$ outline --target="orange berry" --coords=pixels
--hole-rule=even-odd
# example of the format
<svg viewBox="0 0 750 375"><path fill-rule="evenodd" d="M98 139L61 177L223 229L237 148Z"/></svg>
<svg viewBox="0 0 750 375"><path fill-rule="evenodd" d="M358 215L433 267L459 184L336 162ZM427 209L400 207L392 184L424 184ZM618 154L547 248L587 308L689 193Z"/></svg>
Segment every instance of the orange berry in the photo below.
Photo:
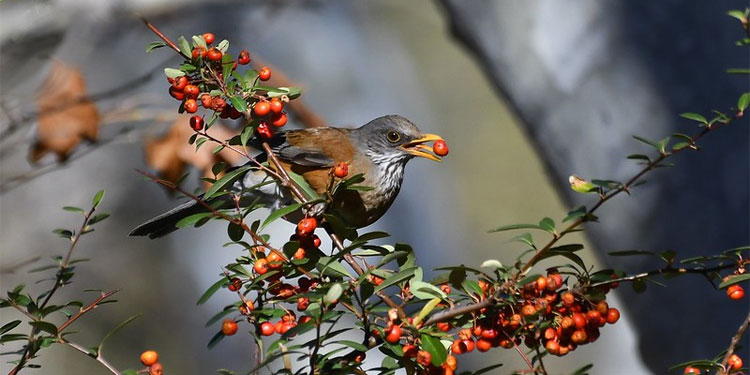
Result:
<svg viewBox="0 0 750 375"><path fill-rule="evenodd" d="M451 370L456 370L457 368L457 360L455 356L449 355L446 358L444 365L446 367Z"/></svg>
<svg viewBox="0 0 750 375"><path fill-rule="evenodd" d="M546 289L547 285L547 278L543 276L540 276L536 281L536 286L537 290L542 291Z"/></svg>
<svg viewBox="0 0 750 375"><path fill-rule="evenodd" d="M236 322L230 319L225 319L222 324L222 328L221 329L223 334L227 336L229 336L234 335L237 331L238 330L238 326Z"/></svg>
<svg viewBox="0 0 750 375"><path fill-rule="evenodd" d="M288 122L288 118L286 114L287 113L281 113L277 114L273 114L271 117L271 124L274 126L279 127L283 127Z"/></svg>
<svg viewBox="0 0 750 375"><path fill-rule="evenodd" d="M275 328L273 323L266 321L267 322L263 322L260 326L260 329L261 335L266 336L270 336L275 332Z"/></svg>
<svg viewBox="0 0 750 375"><path fill-rule="evenodd" d="M186 85L183 89L183 91L188 98L197 98L200 92L200 90L197 85L188 84L190 85Z"/></svg>
<svg viewBox="0 0 750 375"><path fill-rule="evenodd" d="M426 367L430 365L431 363L431 355L428 351L424 350L420 350L417 354L417 362L421 365Z"/></svg>
<svg viewBox="0 0 750 375"><path fill-rule="evenodd" d="M536 314L537 310L534 306L530 304L527 304L523 306L521 310L521 314L526 317L528 317L532 316Z"/></svg>
<svg viewBox="0 0 750 375"><path fill-rule="evenodd" d="M490 341L486 339L482 338L482 339L477 340L476 345L477 350L481 352L485 352L490 350L492 346Z"/></svg>
<svg viewBox="0 0 750 375"><path fill-rule="evenodd" d="M180 76L173 79L172 87L173 87L177 90L182 91L189 83L189 81L187 77L183 75L184 76Z"/></svg>
<svg viewBox="0 0 750 375"><path fill-rule="evenodd" d="M143 352L140 356L140 360L144 366L150 366L158 362L158 354L156 351L152 350L148 350Z"/></svg>
<svg viewBox="0 0 750 375"><path fill-rule="evenodd" d="M170 87L169 90L169 94L175 99L181 101L185 98L185 96L184 92L173 87Z"/></svg>
<svg viewBox="0 0 750 375"><path fill-rule="evenodd" d="M209 94L205 93L201 95L200 96L201 105L205 108L207 108L207 109L212 107L212 98Z"/></svg>
<svg viewBox="0 0 750 375"><path fill-rule="evenodd" d="M191 51L191 55L193 59L197 59L199 57L205 57L207 53L207 49L201 46L198 46Z"/></svg>
<svg viewBox="0 0 750 375"><path fill-rule="evenodd" d="M580 313L574 313L572 317L574 322L575 327L580 330L581 329L582 329L586 326L587 322L587 321L584 314Z"/></svg>
<svg viewBox="0 0 750 375"><path fill-rule="evenodd" d="M259 79L262 81L266 81L270 79L271 75L271 70L267 67L262 67L258 73L259 75Z"/></svg>
<svg viewBox="0 0 750 375"><path fill-rule="evenodd" d="M234 292L239 290L241 288L242 284L241 280L238 278L233 278L228 286L228 288L229 290Z"/></svg>
<svg viewBox="0 0 750 375"><path fill-rule="evenodd" d="M576 344L582 344L586 342L588 338L585 330L575 330L571 336L571 341Z"/></svg>
<svg viewBox="0 0 750 375"><path fill-rule="evenodd" d="M339 162L334 168L334 175L339 178L343 178L347 176L348 174L348 164L345 162Z"/></svg>
<svg viewBox="0 0 750 375"><path fill-rule="evenodd" d="M399 342L401 337L402 332L400 327L397 325L393 325L388 329L385 331L386 335L385 340L391 344L395 344Z"/></svg>
<svg viewBox="0 0 750 375"><path fill-rule="evenodd" d="M306 254L306 252L304 248L298 248L298 249L293 255L293 259L295 259L300 260L305 258Z"/></svg>
<svg viewBox="0 0 750 375"><path fill-rule="evenodd" d="M550 340L545 345L545 349L551 354L555 354L556 356L559 352L560 346L558 342Z"/></svg>
<svg viewBox="0 0 750 375"><path fill-rule="evenodd" d="M269 268L268 260L264 258L261 258L256 261L254 265L254 269L257 274L262 275L268 272Z"/></svg>
<svg viewBox="0 0 750 375"><path fill-rule="evenodd" d="M743 366L743 360L736 354L732 354L729 359L728 363L727 364L730 370L738 370L742 368Z"/></svg>
<svg viewBox="0 0 750 375"><path fill-rule="evenodd" d="M317 226L317 220L314 218L305 218L300 220L297 226L297 233L301 236L307 235L313 233Z"/></svg>
<svg viewBox="0 0 750 375"><path fill-rule="evenodd" d="M442 284L440 287L441 291L442 291L446 294L450 294L451 292L451 286L447 284Z"/></svg>
<svg viewBox="0 0 750 375"><path fill-rule="evenodd" d="M606 319L607 323L612 324L616 323L619 319L620 317L620 313L618 309L614 308L610 308L607 310Z"/></svg>
<svg viewBox="0 0 750 375"><path fill-rule="evenodd" d="M412 344L405 344L402 348L402 352L404 357L408 358L412 358L417 356L417 354L418 350L416 346Z"/></svg>
<svg viewBox="0 0 750 375"><path fill-rule="evenodd" d="M269 103L265 101L261 101L256 103L253 109L253 113L258 116L263 116L267 115L270 111L270 103Z"/></svg>
<svg viewBox="0 0 750 375"><path fill-rule="evenodd" d="M185 101L183 105L185 111L189 113L194 113L198 110L198 105L196 100L191 98L186 100Z"/></svg>
<svg viewBox="0 0 750 375"><path fill-rule="evenodd" d="M444 140L438 140L434 142L433 147L433 151L436 155L441 156L446 156L449 152L449 150L447 144Z"/></svg>
<svg viewBox="0 0 750 375"><path fill-rule="evenodd" d="M215 48L210 48L207 52L206 56L208 60L213 61L219 61L221 60L223 55L222 52Z"/></svg>
<svg viewBox="0 0 750 375"><path fill-rule="evenodd" d="M691 366L689 366L684 369L683 374L695 374L699 375L703 372L699 369Z"/></svg>
<svg viewBox="0 0 750 375"><path fill-rule="evenodd" d="M726 292L729 298L733 300L739 300L743 299L744 295L744 290L741 286L737 284L734 284L728 287Z"/></svg>
<svg viewBox="0 0 750 375"><path fill-rule="evenodd" d="M282 112L283 110L283 102L278 98L272 98L270 101L270 109L272 113L276 113L277 114Z"/></svg>
<svg viewBox="0 0 750 375"><path fill-rule="evenodd" d="M566 306L570 306L574 304L575 302L575 296L570 292L565 292L561 294L561 299Z"/></svg>
<svg viewBox="0 0 750 375"><path fill-rule="evenodd" d="M445 332L449 331L451 329L451 325L449 323L445 322L440 322L436 324L437 328L442 331Z"/></svg>
<svg viewBox="0 0 750 375"><path fill-rule="evenodd" d="M203 33L202 36L206 43L207 44L209 45L213 43L215 39L215 37L213 33Z"/></svg>
<svg viewBox="0 0 750 375"><path fill-rule="evenodd" d="M281 268L283 265L283 258L277 252L273 251L268 254L268 255L265 259L267 260L269 267L274 269Z"/></svg>
<svg viewBox="0 0 750 375"><path fill-rule="evenodd" d="M297 308L299 311L303 311L307 309L310 303L308 298L304 297L299 297L297 303Z"/></svg>

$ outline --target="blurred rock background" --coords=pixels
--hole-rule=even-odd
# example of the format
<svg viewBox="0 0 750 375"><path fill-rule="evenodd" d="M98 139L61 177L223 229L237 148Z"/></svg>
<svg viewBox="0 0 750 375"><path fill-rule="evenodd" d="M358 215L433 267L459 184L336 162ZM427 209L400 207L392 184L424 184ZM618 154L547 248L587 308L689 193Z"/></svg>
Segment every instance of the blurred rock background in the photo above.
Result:
<svg viewBox="0 0 750 375"><path fill-rule="evenodd" d="M50 233L54 228L78 226L78 217L58 209L64 205L86 206L97 189L108 191L103 208L113 215L82 242L76 256L93 259L78 267L77 282L62 290L61 297L79 295L84 288L120 289L118 305L102 306L79 326L78 341L90 346L121 321L139 312L142 316L110 340L104 354L119 368L137 367L137 355L146 348L158 349L168 373L205 374L222 367L245 372L252 360L251 343L240 334L207 351L205 346L218 327L203 328L206 320L233 298L223 292L198 308L194 302L216 279L222 265L237 255L233 249L221 247L227 232L222 224L181 231L157 241L125 236L138 223L176 204L176 199L134 173L134 168L145 169L143 141L163 135L172 119L161 116L176 109L160 67L180 62L167 49L145 54L145 44L156 39L135 14L145 15L171 38L210 31L272 64L302 86L304 102L333 126L357 126L385 113L401 113L426 131L443 135L452 151L441 165L419 160L410 164L403 190L390 212L372 228L391 232L390 242L412 243L425 270L457 263L477 265L489 258L512 262L520 247L506 242L510 236L485 233L488 229L508 223L534 222L545 216L561 219L577 200L564 187L573 172L587 177L618 178L634 171L623 157L639 149L629 135L659 136L676 127L677 113L727 107L747 84L723 74L723 68L747 65L747 53L731 45L741 34L723 12L743 5L735 1L694 7L643 2L557 2L305 1L5 1L0 4L0 91L4 126L34 110L35 91L44 82L54 57L80 69L91 93L103 93L142 76L133 87L119 89L95 103L105 118L97 146L82 146L60 167L48 156L39 167L30 167L26 159L33 134L33 121L22 122L12 138L0 140L0 178L5 189L0 196L0 284L4 290L24 281L33 289L26 271L34 266L11 267L31 258L63 254L67 243ZM748 129L738 127L709 139L704 154L678 159L678 169L659 172L631 199L619 199L602 214L591 238L600 252L638 248L710 253L748 243ZM625 309L621 323L603 330L600 341L550 365L563 374L593 361L595 374L647 374L645 362L657 373L683 360L712 356L723 348L742 314L697 277L686 285L616 298L612 304ZM40 374L104 374L98 364L62 346L42 354ZM503 361L499 374L524 367L514 352L494 350L490 355L471 355L458 360L468 370ZM284 238L292 226L278 222L270 232ZM717 324L704 324L714 310L722 312ZM11 320L12 312L1 310L0 321ZM648 268L648 264L630 264L631 271ZM20 184L16 176L37 176ZM188 183L198 186L195 172ZM685 303L697 312L687 314Z"/></svg>

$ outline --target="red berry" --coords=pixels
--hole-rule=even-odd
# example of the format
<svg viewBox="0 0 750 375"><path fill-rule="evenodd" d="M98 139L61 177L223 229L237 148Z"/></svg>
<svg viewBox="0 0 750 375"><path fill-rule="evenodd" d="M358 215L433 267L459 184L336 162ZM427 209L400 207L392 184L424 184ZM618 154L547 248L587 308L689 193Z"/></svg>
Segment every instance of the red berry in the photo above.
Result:
<svg viewBox="0 0 750 375"><path fill-rule="evenodd" d="M618 309L614 308L610 308L607 310L606 319L607 323L612 324L616 323L619 319L620 317L620 313Z"/></svg>
<svg viewBox="0 0 750 375"><path fill-rule="evenodd" d="M492 346L490 341L486 339L482 338L482 339L477 340L476 345L477 350L481 352L485 352L490 350Z"/></svg>
<svg viewBox="0 0 750 375"><path fill-rule="evenodd" d="M198 105L196 100L191 98L186 100L185 101L183 105L184 108L186 112L190 113L194 113L198 110Z"/></svg>
<svg viewBox="0 0 750 375"><path fill-rule="evenodd" d="M260 326L261 335L265 336L269 336L273 334L275 332L275 328L273 323L266 321L267 322L263 322Z"/></svg>
<svg viewBox="0 0 750 375"><path fill-rule="evenodd" d="M197 97L200 92L200 90L197 86L193 85L186 85L183 89L183 91L188 98L197 98Z"/></svg>
<svg viewBox="0 0 750 375"><path fill-rule="evenodd" d="M151 365L149 369L149 375L163 375L163 367L160 363L156 363L152 365Z"/></svg>
<svg viewBox="0 0 750 375"><path fill-rule="evenodd" d="M274 126L278 127L282 127L286 124L288 119L286 113L281 113L277 114L273 114L271 118L271 124Z"/></svg>
<svg viewBox="0 0 750 375"><path fill-rule="evenodd" d="M293 254L292 258L295 259L300 260L305 258L306 254L306 252L304 248L298 248L298 250Z"/></svg>
<svg viewBox="0 0 750 375"><path fill-rule="evenodd" d="M270 102L270 108L271 112L276 113L281 113L283 109L283 102L277 98L272 98Z"/></svg>
<svg viewBox="0 0 750 375"><path fill-rule="evenodd" d="M304 218L298 223L297 228L297 233L301 236L313 233L317 226L317 220L314 218Z"/></svg>
<svg viewBox="0 0 750 375"><path fill-rule="evenodd" d="M191 51L191 55L194 60L197 59L199 58L197 57L206 57L207 52L206 48L202 47L203 46L198 46Z"/></svg>
<svg viewBox="0 0 750 375"><path fill-rule="evenodd" d="M239 290L241 288L242 284L241 280L238 278L233 278L230 282L228 286L228 289L231 291L235 292Z"/></svg>
<svg viewBox="0 0 750 375"><path fill-rule="evenodd" d="M299 297L297 303L297 308L299 311L303 311L307 309L310 303L308 298L304 297Z"/></svg>
<svg viewBox="0 0 750 375"><path fill-rule="evenodd" d="M265 258L268 263L269 267L275 269L282 268L283 264L284 259L276 252L274 251L269 253L267 257Z"/></svg>
<svg viewBox="0 0 750 375"><path fill-rule="evenodd" d="M210 48L207 52L206 56L208 60L213 61L220 61L222 58L222 52L215 48Z"/></svg>
<svg viewBox="0 0 750 375"><path fill-rule="evenodd" d="M430 365L431 363L431 355L428 351L424 350L420 350L417 354L417 362L421 365L426 367Z"/></svg>
<svg viewBox="0 0 750 375"><path fill-rule="evenodd" d="M741 300L744 296L744 290L741 286L737 284L734 284L728 287L726 292L729 298L733 300Z"/></svg>
<svg viewBox="0 0 750 375"><path fill-rule="evenodd" d="M393 325L387 330L385 331L386 335L385 340L391 344L395 344L399 342L401 337L402 332L400 327L397 325Z"/></svg>
<svg viewBox="0 0 750 375"><path fill-rule="evenodd" d="M271 70L267 67L262 67L258 73L259 75L259 79L262 81L266 81L270 79L271 75Z"/></svg>
<svg viewBox="0 0 750 375"><path fill-rule="evenodd" d="M148 350L143 352L140 356L140 360L144 366L150 366L158 362L158 354L156 351L152 350Z"/></svg>
<svg viewBox="0 0 750 375"><path fill-rule="evenodd" d="M207 109L212 107L212 98L209 94L205 94L205 93L201 95L200 96L201 105L205 108L207 108Z"/></svg>
<svg viewBox="0 0 750 375"><path fill-rule="evenodd" d="M170 97L171 96L177 100L182 101L185 97L185 96L184 92L173 87L170 87L169 90Z"/></svg>
<svg viewBox="0 0 750 375"><path fill-rule="evenodd" d="M172 86L176 89L181 91L188 85L189 81L187 77L183 75L175 78L174 79Z"/></svg>
<svg viewBox="0 0 750 375"><path fill-rule="evenodd" d="M257 129L258 134L265 139L269 139L272 137L272 133L270 128L268 124L265 122L261 122L263 123L260 123Z"/></svg>
<svg viewBox="0 0 750 375"><path fill-rule="evenodd" d="M545 349L551 354L558 354L559 352L560 346L558 342L550 340L545 345Z"/></svg>
<svg viewBox="0 0 750 375"><path fill-rule="evenodd" d="M213 33L205 33L203 34L202 34L204 41L205 39L206 44L210 44L209 45L213 43L215 39L215 37Z"/></svg>
<svg viewBox="0 0 750 375"><path fill-rule="evenodd" d="M223 321L222 326L222 333L227 336L229 336L233 335L237 332L238 328L238 327L237 323L230 319L227 319Z"/></svg>
<svg viewBox="0 0 750 375"><path fill-rule="evenodd" d="M254 269L257 274L262 275L268 272L269 268L268 260L264 258L262 258L257 260L254 264Z"/></svg>
<svg viewBox="0 0 750 375"><path fill-rule="evenodd" d="M251 60L249 52L246 50L241 50L238 56L237 62L242 65L244 65L248 64Z"/></svg>
<svg viewBox="0 0 750 375"><path fill-rule="evenodd" d="M215 97L217 98L212 98L211 103L211 107L214 111L218 112L222 112L226 106L226 102L223 98L219 97Z"/></svg>
<svg viewBox="0 0 750 375"><path fill-rule="evenodd" d="M417 356L417 354L418 350L416 346L411 344L405 344L402 348L403 356L407 358L412 358Z"/></svg>
<svg viewBox="0 0 750 375"><path fill-rule="evenodd" d="M684 369L683 374L695 374L699 375L702 373L700 369L690 366L689 366Z"/></svg>
<svg viewBox="0 0 750 375"><path fill-rule="evenodd" d="M436 155L440 156L444 156L448 154L449 150L447 144L444 140L438 140L434 142L433 147L433 151Z"/></svg>
<svg viewBox="0 0 750 375"><path fill-rule="evenodd" d="M265 101L261 101L256 103L253 109L253 113L258 116L263 116L267 115L270 111L270 109L271 105L267 102Z"/></svg>
<svg viewBox="0 0 750 375"><path fill-rule="evenodd" d="M727 364L730 369L734 370L738 370L742 368L743 366L743 360L736 354L732 354L729 359L729 360Z"/></svg>
<svg viewBox="0 0 750 375"><path fill-rule="evenodd" d="M449 323L445 322L440 322L436 324L436 325L438 329L444 332L448 332L451 328L451 326Z"/></svg>
<svg viewBox="0 0 750 375"><path fill-rule="evenodd" d="M196 132L202 130L204 125L204 121L202 117L195 115L190 118L189 123L191 128Z"/></svg>

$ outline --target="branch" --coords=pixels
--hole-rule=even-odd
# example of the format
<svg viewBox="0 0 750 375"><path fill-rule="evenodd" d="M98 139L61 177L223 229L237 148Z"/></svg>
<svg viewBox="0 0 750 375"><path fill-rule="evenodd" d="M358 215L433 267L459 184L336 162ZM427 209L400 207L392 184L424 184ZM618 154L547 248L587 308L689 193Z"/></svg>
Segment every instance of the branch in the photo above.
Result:
<svg viewBox="0 0 750 375"><path fill-rule="evenodd" d="M107 361L99 355L93 356L89 350L84 347L80 345L67 340L61 337L58 342L63 343L80 352L94 359L105 367L110 372L115 375L120 375L120 371L119 371L112 365Z"/></svg>
<svg viewBox="0 0 750 375"><path fill-rule="evenodd" d="M732 339L725 355L722 360L721 364L722 370L717 373L717 375L724 375L729 373L728 364L730 358L735 351L739 343L744 332L750 324L750 312L740 326L735 334Z"/></svg>
<svg viewBox="0 0 750 375"><path fill-rule="evenodd" d="M66 328L86 313L97 307L103 301L107 298L118 292L120 290L113 290L105 293L102 293L100 297L84 308L80 309L80 311L71 317L61 325L57 329L59 335Z"/></svg>

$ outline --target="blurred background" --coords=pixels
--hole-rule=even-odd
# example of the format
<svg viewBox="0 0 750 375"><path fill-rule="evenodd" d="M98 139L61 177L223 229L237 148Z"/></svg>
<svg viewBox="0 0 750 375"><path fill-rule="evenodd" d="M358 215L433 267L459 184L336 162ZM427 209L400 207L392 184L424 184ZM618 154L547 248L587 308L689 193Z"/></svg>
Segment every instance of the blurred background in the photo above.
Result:
<svg viewBox="0 0 750 375"><path fill-rule="evenodd" d="M79 217L59 209L66 205L86 207L97 190L107 190L102 209L113 215L82 241L75 256L93 259L78 266L75 283L61 291L60 299L82 295L85 288L120 289L117 304L100 307L79 324L77 342L94 346L105 333L135 313L142 316L108 341L104 354L117 368L136 368L140 351L156 348L169 374L205 374L223 368L246 372L252 360L250 336L236 335L209 351L205 346L219 327L203 327L206 321L233 298L226 290L197 308L194 301L217 279L222 265L237 257L237 249L225 248L226 226L212 223L200 230L182 230L160 240L126 237L132 227L178 203L178 198L139 176L133 169L177 168L196 159L177 148L161 164L147 157L147 148L168 143L177 103L168 96L162 67L180 62L167 48L146 55L145 46L156 38L137 18L142 14L171 38L208 32L230 40L232 52L244 48L303 88L302 101L318 116L333 126L359 126L383 114L404 114L426 132L442 135L452 152L440 165L422 159L410 163L401 193L388 214L369 229L392 233L383 243L409 242L425 270L461 263L475 267L487 258L511 263L522 247L508 242L510 235L486 233L489 229L511 223L536 222L546 215L560 221L569 209L588 200L567 189L567 176L575 173L587 178L617 179L632 175L637 167L624 156L646 150L630 138L634 134L655 138L677 131L691 133L690 122L678 119L678 113L727 110L748 87L747 77L726 75L723 70L748 66L748 50L733 46L743 36L738 22L726 16L725 11L746 6L744 2L614 1L366 1L142 1L6 0L0 3L0 234L0 285L4 291L20 283L41 291L27 271L41 264L26 261L65 254L67 243L50 232L55 228L79 226ZM677 167L652 174L647 185L603 208L585 239L588 262L635 272L658 267L649 260L606 257L608 251L636 249L659 251L674 249L682 256L706 255L750 243L748 125L746 120L706 138L705 151L676 158ZM687 360L712 357L725 348L749 304L732 302L697 276L636 295L624 287L608 300L624 312L620 323L603 329L600 340L546 366L564 374L591 362L594 374L664 374L668 367ZM38 155L32 146L54 121L33 116L36 111L83 86L96 108L97 141L45 146L68 157L62 164L53 154ZM105 374L99 364L68 348L54 346L35 361L44 367L28 373ZM470 354L459 358L461 369L471 370L499 362L507 364L492 373L505 374L524 366L514 351L495 350L485 355ZM278 221L269 232L285 238L292 225ZM193 170L185 184L196 189L200 172ZM0 311L0 323L16 318L8 309ZM380 362L375 352L367 357L374 367ZM303 126L293 117L288 127Z"/></svg>

